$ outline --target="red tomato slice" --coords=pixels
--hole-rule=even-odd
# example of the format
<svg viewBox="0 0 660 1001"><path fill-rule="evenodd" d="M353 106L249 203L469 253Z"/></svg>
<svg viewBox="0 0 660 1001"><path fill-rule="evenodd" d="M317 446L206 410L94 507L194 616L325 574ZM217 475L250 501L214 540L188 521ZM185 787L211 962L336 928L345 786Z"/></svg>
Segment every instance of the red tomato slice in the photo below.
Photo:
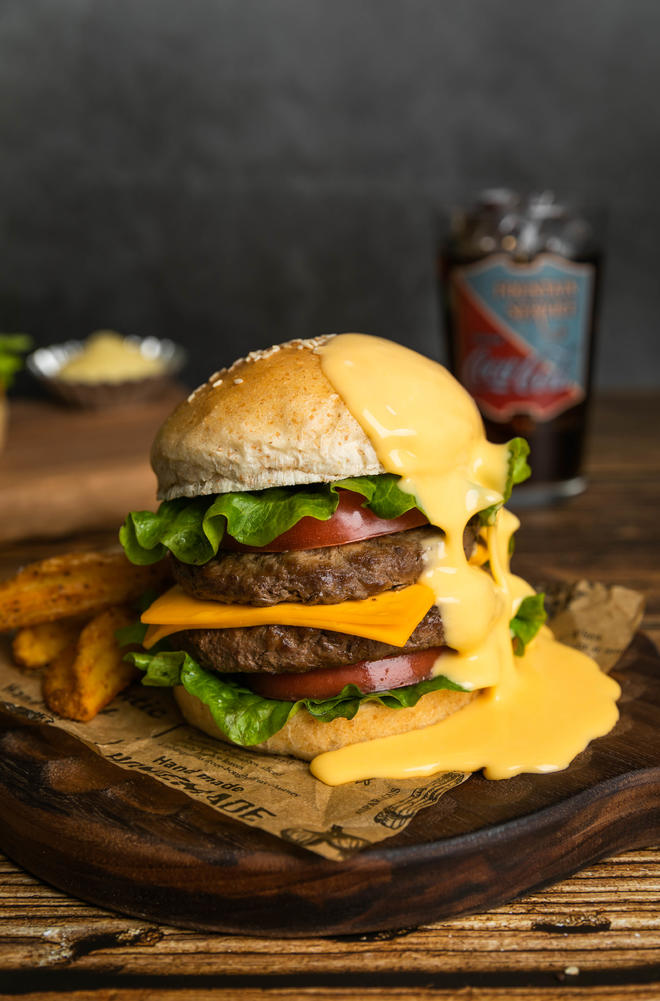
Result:
<svg viewBox="0 0 660 1001"><path fill-rule="evenodd" d="M397 518L383 520L367 507L362 507L366 500L361 494L341 489L339 493L339 505L329 520L323 521L310 517L304 517L288 530L263 547L255 547L241 544L226 534L221 545L222 549L240 552L281 552L290 550L322 548L397 532L428 524L428 519L419 509L414 508Z"/></svg>
<svg viewBox="0 0 660 1001"><path fill-rule="evenodd" d="M430 678L435 661L445 651L446 647L434 647L426 650L396 655L375 661L364 661L336 668L322 668L299 674L253 674L245 677L245 683L258 694L271 699L290 701L306 698L319 699L330 698L340 693L347 684L355 684L363 694L393 689L416 683Z"/></svg>

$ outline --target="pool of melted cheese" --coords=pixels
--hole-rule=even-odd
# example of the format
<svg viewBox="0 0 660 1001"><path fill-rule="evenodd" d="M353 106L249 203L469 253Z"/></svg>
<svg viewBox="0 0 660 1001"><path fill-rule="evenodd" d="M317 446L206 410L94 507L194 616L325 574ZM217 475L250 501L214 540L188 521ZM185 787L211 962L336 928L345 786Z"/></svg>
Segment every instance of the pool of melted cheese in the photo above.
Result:
<svg viewBox="0 0 660 1001"><path fill-rule="evenodd" d="M585 655L555 641L544 627L521 658L514 656L508 624L522 599L534 590L509 570L509 541L519 522L505 508L499 511L494 525L486 529L489 571L467 562L462 546L463 530L472 515L501 500L508 467L508 447L487 442L480 414L470 396L442 366L398 344L360 334L342 334L327 342L320 350L322 367L329 381L368 436L385 470L402 476L401 488L414 494L432 524L443 531L425 547L425 570L419 582L431 587L445 623L447 642L457 653L443 657L438 672L480 694L469 705L440 723L408 733L351 745L317 756L310 766L315 776L330 785L376 777L405 778L452 770L471 772L482 769L487 778L504 779L522 772L545 772L563 769L592 740L609 732L617 721L619 686Z"/></svg>

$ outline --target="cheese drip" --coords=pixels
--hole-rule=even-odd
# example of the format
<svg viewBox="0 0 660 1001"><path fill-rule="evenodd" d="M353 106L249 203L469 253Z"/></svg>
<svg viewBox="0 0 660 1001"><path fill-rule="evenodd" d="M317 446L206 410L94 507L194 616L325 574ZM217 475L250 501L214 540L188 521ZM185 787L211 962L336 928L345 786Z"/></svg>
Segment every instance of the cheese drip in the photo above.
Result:
<svg viewBox="0 0 660 1001"><path fill-rule="evenodd" d="M438 771L483 769L488 778L506 778L524 771L541 772L565 768L590 740L609 732L616 722L619 688L589 658L554 641L544 629L521 659L513 655L509 623L522 599L534 589L509 571L509 541L519 522L503 508L486 532L490 572L467 562L462 548L463 529L473 514L501 501L508 470L508 446L488 444L476 404L447 370L410 350L387 341L358 334L336 336L320 349L322 370L368 436L385 470L402 476L401 488L413 494L431 522L443 531L425 547L425 570L419 581L432 589L444 620L447 642L457 653L442 658L436 669L464 687L484 690L471 704L442 722L421 730L353 745L318 756L311 764L312 773L330 785L373 777L399 778L429 775Z"/></svg>

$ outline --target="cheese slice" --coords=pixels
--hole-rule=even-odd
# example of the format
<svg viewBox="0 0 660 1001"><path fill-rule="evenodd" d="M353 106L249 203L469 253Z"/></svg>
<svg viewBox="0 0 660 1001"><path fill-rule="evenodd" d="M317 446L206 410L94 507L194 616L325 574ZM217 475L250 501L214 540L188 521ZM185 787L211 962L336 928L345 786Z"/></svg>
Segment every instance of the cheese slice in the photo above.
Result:
<svg viewBox="0 0 660 1001"><path fill-rule="evenodd" d="M143 644L148 649L165 636L186 629L217 629L255 626L273 624L310 627L346 633L376 640L396 646L403 646L434 603L434 593L427 585L414 584L400 590L390 591L362 600L325 605L307 605L299 603L282 603L266 607L257 607L194 599L185 594L179 586L174 586L155 601L141 616L141 621L149 626Z"/></svg>

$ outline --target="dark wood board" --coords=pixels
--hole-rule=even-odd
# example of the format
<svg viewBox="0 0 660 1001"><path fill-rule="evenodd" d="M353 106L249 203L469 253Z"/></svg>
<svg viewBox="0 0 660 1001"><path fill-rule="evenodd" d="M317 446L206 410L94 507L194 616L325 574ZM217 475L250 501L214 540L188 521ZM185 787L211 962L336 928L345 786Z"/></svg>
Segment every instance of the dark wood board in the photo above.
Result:
<svg viewBox="0 0 660 1001"><path fill-rule="evenodd" d="M564 876L612 852L651 845L660 835L660 657L650 641L638 635L614 673L622 685L621 718L612 734L593 743L566 771L543 775L525 775L502 782L488 782L477 775L419 814L400 834L341 863L333 863L227 818L148 777L125 771L102 759L64 732L7 714L0 717L0 847L25 869L77 897L127 914L191 928L272 936L354 934L411 926L495 906Z"/></svg>

